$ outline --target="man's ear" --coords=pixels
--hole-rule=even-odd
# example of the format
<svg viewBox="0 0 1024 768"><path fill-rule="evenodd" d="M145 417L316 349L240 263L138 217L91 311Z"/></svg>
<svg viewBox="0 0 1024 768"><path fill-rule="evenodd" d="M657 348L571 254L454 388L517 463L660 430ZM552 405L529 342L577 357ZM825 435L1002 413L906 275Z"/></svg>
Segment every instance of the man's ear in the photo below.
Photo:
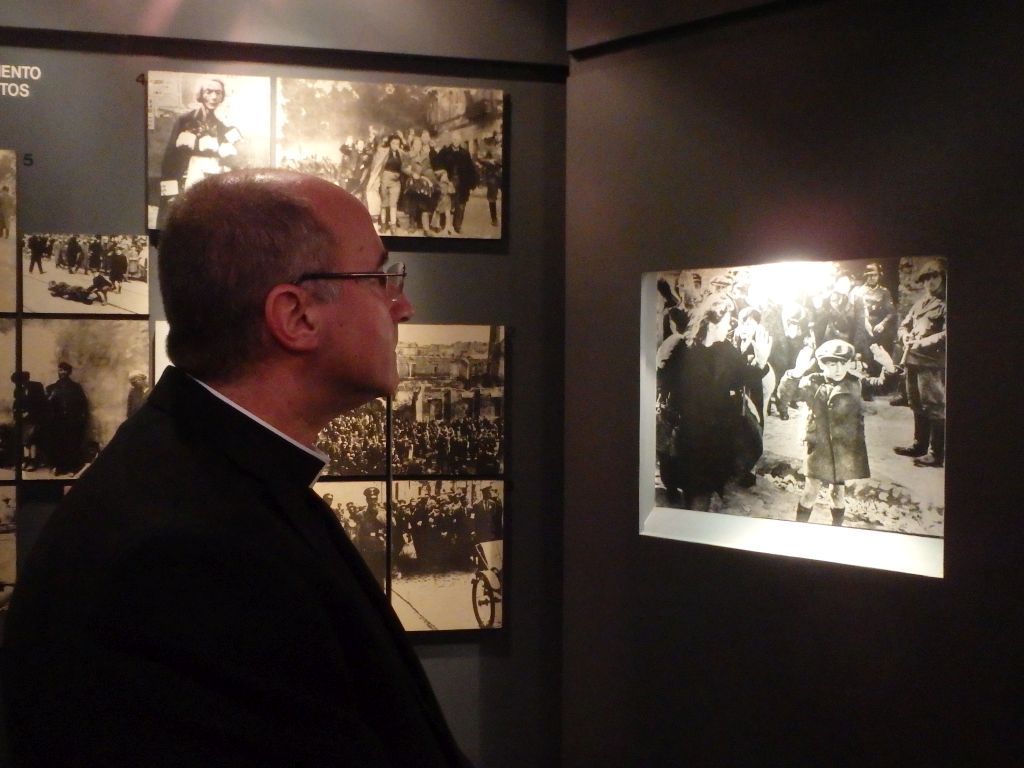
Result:
<svg viewBox="0 0 1024 768"><path fill-rule="evenodd" d="M292 352L302 352L314 350L319 344L320 315L317 304L308 293L299 286L286 284L278 284L268 293L264 305L264 317L269 334L283 349Z"/></svg>

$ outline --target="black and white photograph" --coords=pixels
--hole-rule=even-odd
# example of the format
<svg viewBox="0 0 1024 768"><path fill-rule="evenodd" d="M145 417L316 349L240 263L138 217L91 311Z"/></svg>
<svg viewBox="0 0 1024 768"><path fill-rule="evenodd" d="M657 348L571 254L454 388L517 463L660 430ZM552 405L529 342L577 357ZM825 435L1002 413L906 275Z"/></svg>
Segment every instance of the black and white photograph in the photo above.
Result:
<svg viewBox="0 0 1024 768"><path fill-rule="evenodd" d="M502 591L504 508L504 483L494 480L406 480L393 483L393 510L391 599L393 608L408 631L424 631L501 628L502 624Z"/></svg>
<svg viewBox="0 0 1024 768"><path fill-rule="evenodd" d="M445 86L282 78L277 81L276 166L313 173L345 188L365 204L379 234L412 237L498 239L502 237L503 139L504 94L501 90Z"/></svg>
<svg viewBox="0 0 1024 768"><path fill-rule="evenodd" d="M344 481L318 481L313 488L331 509L350 540L360 553L372 573L384 590L386 582L386 546L387 536L386 489L384 482L348 480Z"/></svg>
<svg viewBox="0 0 1024 768"><path fill-rule="evenodd" d="M503 326L401 324L397 352L400 382L392 403L392 461L394 474L398 476L429 475L481 476L503 474L504 467L505 330Z"/></svg>
<svg viewBox="0 0 1024 768"><path fill-rule="evenodd" d="M16 413L25 409L26 405L24 398L26 392L21 383L21 377L16 372L16 321L12 318L0 318L0 481L9 481L15 479L17 468L21 463L21 448L18 432Z"/></svg>
<svg viewBox="0 0 1024 768"><path fill-rule="evenodd" d="M146 235L61 233L24 233L19 242L22 265L22 311L27 314L125 314L146 315L149 310L149 241Z"/></svg>
<svg viewBox="0 0 1024 768"><path fill-rule="evenodd" d="M271 162L271 99L270 78L220 74L150 71L147 75L147 220L149 229L162 229L169 204L177 195L202 178L238 168L270 166Z"/></svg>
<svg viewBox="0 0 1024 768"><path fill-rule="evenodd" d="M944 533L946 314L947 263L943 257L911 257L822 262L790 262L724 269L692 269L658 274L651 305L657 308L656 328L655 503L659 507L786 521L793 526L827 526L942 538Z"/></svg>
<svg viewBox="0 0 1024 768"><path fill-rule="evenodd" d="M0 485L0 612L5 611L12 595L16 580L17 568L16 485Z"/></svg>
<svg viewBox="0 0 1024 768"><path fill-rule="evenodd" d="M317 447L328 456L328 463L324 471L325 475L342 477L384 475L386 470L387 450L387 405L385 400L378 398L354 410L338 415L327 424L318 436Z"/></svg>
<svg viewBox="0 0 1024 768"><path fill-rule="evenodd" d="M43 480L76 477L109 441L120 424L143 404L150 390L148 321L141 319L44 319L28 318L22 324L20 383L26 391L26 405L21 409L23 442L25 456L21 477L26 480Z"/></svg>
<svg viewBox="0 0 1024 768"><path fill-rule="evenodd" d="M17 286L16 273L17 227L17 193L16 180L17 158L15 151L0 148L0 312L15 312L17 300L16 291Z"/></svg>

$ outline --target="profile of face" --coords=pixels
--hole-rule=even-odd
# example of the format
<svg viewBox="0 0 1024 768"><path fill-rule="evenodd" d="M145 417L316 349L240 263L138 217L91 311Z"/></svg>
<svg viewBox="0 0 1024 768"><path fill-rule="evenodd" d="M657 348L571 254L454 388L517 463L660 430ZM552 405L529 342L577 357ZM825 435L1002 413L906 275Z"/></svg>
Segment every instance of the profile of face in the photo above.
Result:
<svg viewBox="0 0 1024 768"><path fill-rule="evenodd" d="M319 305L324 317L324 352L318 363L338 394L338 401L345 409L395 392L399 381L396 355L397 325L410 319L415 311L404 293L389 297L385 280L368 278L338 281L334 283L338 296ZM387 253L373 226L367 210L358 200L331 183L315 180L310 198L317 216L331 231L337 244L330 271L345 272L376 272L386 269Z"/></svg>
<svg viewBox="0 0 1024 768"><path fill-rule="evenodd" d="M819 361L819 365L826 379L837 382L844 378L852 365L852 362L845 361L841 359L833 358L826 358Z"/></svg>
<svg viewBox="0 0 1024 768"><path fill-rule="evenodd" d="M202 83L199 88L198 102L207 110L213 111L223 103L225 96L225 92L223 83L217 80L209 80Z"/></svg>

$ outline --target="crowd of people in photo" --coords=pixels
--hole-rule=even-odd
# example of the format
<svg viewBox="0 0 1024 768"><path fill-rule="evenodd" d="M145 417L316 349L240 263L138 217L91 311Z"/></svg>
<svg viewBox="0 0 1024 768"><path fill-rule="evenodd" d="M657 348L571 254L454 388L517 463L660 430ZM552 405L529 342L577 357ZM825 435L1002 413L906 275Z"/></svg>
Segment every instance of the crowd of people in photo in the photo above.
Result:
<svg viewBox="0 0 1024 768"><path fill-rule="evenodd" d="M820 487L828 486L833 523L842 526L845 508L845 482L870 477L861 403L881 394L892 395L891 405L908 405L914 412L914 439L910 445L893 447L895 454L911 457L917 467L942 467L944 459L945 365L945 265L941 259L929 259L915 269L913 260L901 261L901 285L921 295L901 320L880 263L868 263L859 277L839 268L826 289L793 302L751 302L748 270L719 271L706 285L698 272L682 272L674 285L662 278L657 287L664 303L663 340L658 352L657 455L659 472L669 503L682 502L686 508L706 510L716 494L721 498L728 482L747 487L757 482L752 471L763 451L763 432L767 416L788 420L791 408L806 404L804 484L796 519L807 521Z"/></svg>
<svg viewBox="0 0 1024 768"><path fill-rule="evenodd" d="M48 280L48 290L52 296L86 304L97 302L107 305L109 292L120 293L125 282L135 280L144 282L148 280L148 238L144 236L117 235L27 234L22 241L23 253L29 260L28 273L38 272L41 276L49 271L63 270L69 275L80 273L91 278L91 283L83 285L75 282ZM50 270L44 269L44 262L48 263Z"/></svg>
<svg viewBox="0 0 1024 768"><path fill-rule="evenodd" d="M498 475L503 469L502 443L504 422L499 418L463 416L446 420L418 421L401 418L394 419L392 468L395 475ZM386 459L386 413L383 404L376 403L358 411L336 417L319 435L318 448L328 455L327 474L343 476L384 474Z"/></svg>
<svg viewBox="0 0 1024 768"><path fill-rule="evenodd" d="M340 146L338 159L318 156L284 160L283 166L320 176L336 183L363 201L379 233L397 235L462 235L467 203L472 192L481 185L485 187L491 226L498 227L500 223L498 199L502 184L502 136L498 129L485 136L466 138L456 131L438 137L427 130L390 131L380 126L370 126L364 137L348 136Z"/></svg>
<svg viewBox="0 0 1024 768"><path fill-rule="evenodd" d="M374 401L360 409L337 416L322 430L318 437L317 447L328 455L327 474L343 476L384 474L387 450L386 437L386 406L379 401Z"/></svg>
<svg viewBox="0 0 1024 768"><path fill-rule="evenodd" d="M476 544L503 539L503 504L492 486L483 485L477 498L472 498L468 488L450 487L439 481L420 481L414 497L395 500L393 548L395 571L405 575L472 570L479 565L476 559Z"/></svg>
<svg viewBox="0 0 1024 768"><path fill-rule="evenodd" d="M449 481L424 481L410 481L416 490L409 498L397 498L393 502L392 563L395 577L472 570L478 566L475 547L478 543L503 539L503 504L493 486L484 485L476 494L466 487L453 487ZM374 574L383 580L387 539L387 519L384 499L378 486L369 486L363 490L364 504L335 502L334 493L324 492L323 499L334 512L341 525Z"/></svg>
<svg viewBox="0 0 1024 768"><path fill-rule="evenodd" d="M491 419L481 417L463 416L446 420L420 421L396 419L393 428L395 474L406 475L426 474L491 475L500 474L502 470L502 451L503 421L500 417Z"/></svg>
<svg viewBox="0 0 1024 768"><path fill-rule="evenodd" d="M96 456L100 448L92 433L90 400L82 384L74 378L74 366L63 361L57 365L57 379L48 385L32 379L30 371L16 371L10 376L14 387L12 405L13 422L0 431L3 448L4 463L10 467L19 464L24 472L50 471L55 476L75 475ZM140 409L150 390L147 373L135 371L129 375L126 418Z"/></svg>

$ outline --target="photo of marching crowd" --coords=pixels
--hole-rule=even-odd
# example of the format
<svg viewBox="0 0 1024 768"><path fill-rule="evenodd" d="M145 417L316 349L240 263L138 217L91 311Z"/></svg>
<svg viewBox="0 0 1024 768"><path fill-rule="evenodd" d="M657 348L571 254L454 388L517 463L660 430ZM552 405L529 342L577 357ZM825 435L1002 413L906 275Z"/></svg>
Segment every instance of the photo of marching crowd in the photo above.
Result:
<svg viewBox="0 0 1024 768"><path fill-rule="evenodd" d="M14 312L16 308L16 286L17 217L16 179L17 157L13 150L0 149L0 312Z"/></svg>
<svg viewBox="0 0 1024 768"><path fill-rule="evenodd" d="M149 242L147 236L122 235L29 233L22 236L19 244L22 263L22 306L25 313L61 314L76 313L147 314L149 307Z"/></svg>
<svg viewBox="0 0 1024 768"><path fill-rule="evenodd" d="M465 480L398 481L393 485L392 580L392 605L407 630L471 629L501 626L501 586L504 515L503 483L499 481Z"/></svg>
<svg viewBox="0 0 1024 768"><path fill-rule="evenodd" d="M152 71L147 73L147 226L151 229L162 229L170 202L194 183L208 176L239 168L266 167L271 163L270 141L271 111L270 78L249 76Z"/></svg>
<svg viewBox="0 0 1024 768"><path fill-rule="evenodd" d="M501 193L503 184L503 94L502 90L283 78L277 81L277 166L312 173L340 185L364 202L380 235L493 239L502 237Z"/></svg>
<svg viewBox="0 0 1024 768"><path fill-rule="evenodd" d="M141 407L149 392L149 325L145 320L27 319L22 321L21 367L10 375L11 389L10 410L3 413L4 422L21 428L19 444L13 457L15 465L20 465L22 480L41 480L75 477L92 461L125 419Z"/></svg>
<svg viewBox="0 0 1024 768"><path fill-rule="evenodd" d="M504 421L505 335L503 326L423 325L399 325L399 338L397 350L400 383L393 400L393 470L396 475L499 475L504 470Z"/></svg>
<svg viewBox="0 0 1024 768"><path fill-rule="evenodd" d="M492 628L501 627L501 585L504 515L504 484L497 480L399 480L392 485L390 532L388 526L386 490L384 482L350 481L320 481L313 487L327 504L381 586L388 591L394 609L407 630L422 631ZM391 580L386 583L386 550L391 543Z"/></svg>
<svg viewBox="0 0 1024 768"><path fill-rule="evenodd" d="M658 325L655 494L658 506L940 537L944 530L946 315L946 260L937 256L823 262L791 262L746 267L686 270L657 275Z"/></svg>

